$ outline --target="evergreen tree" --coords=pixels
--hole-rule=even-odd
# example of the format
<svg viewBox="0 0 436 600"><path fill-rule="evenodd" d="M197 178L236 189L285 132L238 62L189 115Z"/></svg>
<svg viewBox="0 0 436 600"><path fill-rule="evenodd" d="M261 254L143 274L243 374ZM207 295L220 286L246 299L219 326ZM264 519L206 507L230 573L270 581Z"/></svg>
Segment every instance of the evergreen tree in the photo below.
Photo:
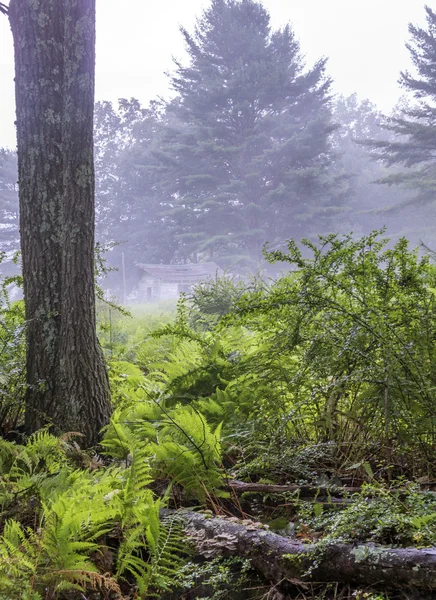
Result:
<svg viewBox="0 0 436 600"><path fill-rule="evenodd" d="M419 242L420 233L424 228L417 217L416 211L407 206L393 211L399 204L406 205L414 195L412 191L394 186L378 185L377 181L390 177L398 172L398 167L388 167L379 160L371 160L367 148L361 141L368 140L386 141L387 133L383 126L385 117L370 100L359 100L356 94L347 97L339 96L334 103L334 118L341 125L333 134L334 149L340 154L340 163L349 185L348 200L341 230L352 231L356 234L368 234L373 230L386 226L390 237L397 238L404 234ZM395 141L395 135L389 131L390 142Z"/></svg>
<svg viewBox="0 0 436 600"><path fill-rule="evenodd" d="M416 71L415 75L407 71L401 73L400 82L405 90L414 96L415 101L413 105L403 109L399 116L389 119L385 127L395 135L395 140L373 141L374 156L384 161L387 166L399 165L407 169L385 178L384 183L402 185L416 191L416 195L406 202L416 205L432 204L434 209L436 186L435 167L436 143L436 13L429 7L425 6L427 26L423 28L409 24L411 40L407 45Z"/></svg>
<svg viewBox="0 0 436 600"><path fill-rule="evenodd" d="M173 199L173 208L170 212L174 222L174 232L179 242L178 259L219 258L223 264L232 264L243 256L258 257L265 241L278 244L287 238L325 230L340 204L335 186L341 184L332 174L335 158L331 151L330 138L335 127L332 121L329 92L330 82L325 73L326 59L321 59L310 69L306 70L298 42L289 24L281 30L271 31L269 12L256 0L212 0L210 7L204 12L192 34L182 29L190 59L187 67L178 61L171 81L177 96L167 107L167 124L161 150L157 155L167 188Z"/></svg>

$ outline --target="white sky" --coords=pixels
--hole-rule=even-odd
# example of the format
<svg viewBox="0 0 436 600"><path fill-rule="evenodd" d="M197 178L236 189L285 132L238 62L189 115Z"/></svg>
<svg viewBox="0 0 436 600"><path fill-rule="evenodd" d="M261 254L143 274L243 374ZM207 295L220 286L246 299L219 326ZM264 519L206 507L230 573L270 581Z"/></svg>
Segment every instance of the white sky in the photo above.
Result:
<svg viewBox="0 0 436 600"><path fill-rule="evenodd" d="M410 67L409 55L405 47L408 36L407 26L409 22L422 25L425 21L424 0L380 0L263 0L263 4L270 12L273 26L278 27L291 22L307 58L311 62L322 56L329 57L328 72L335 82L335 90L346 95L356 92L362 97L368 97L387 112L394 105L402 92L397 82L400 71ZM178 30L179 23L191 31L195 19L208 4L208 0L97 0L97 76L96 99L116 100L120 97L136 97L144 103L157 96L168 94L167 79L163 73L171 68L171 56L184 57L182 38ZM12 37L6 17L0 15L0 146L15 146L14 117L13 54Z"/></svg>

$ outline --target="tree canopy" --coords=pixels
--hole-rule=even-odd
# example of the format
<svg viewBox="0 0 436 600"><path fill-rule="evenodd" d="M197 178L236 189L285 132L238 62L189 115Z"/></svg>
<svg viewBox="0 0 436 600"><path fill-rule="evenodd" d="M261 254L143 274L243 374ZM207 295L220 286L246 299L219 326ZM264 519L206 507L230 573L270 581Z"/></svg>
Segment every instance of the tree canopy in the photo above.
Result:
<svg viewBox="0 0 436 600"><path fill-rule="evenodd" d="M337 183L334 171L334 159L330 139L335 127L332 120L330 100L330 80L326 74L326 59L321 59L312 68L306 68L297 39L289 25L275 31L271 29L269 12L255 0L214 0L197 22L194 33L181 29L189 56L187 66L178 61L170 82L177 95L166 107L168 123L164 131L158 158L167 189L173 198L170 213L174 222L174 234L179 243L178 258L196 260L206 256L220 259L223 264L257 260L264 242L280 243L287 237L327 226L329 216L338 208L340 195L332 185Z"/></svg>

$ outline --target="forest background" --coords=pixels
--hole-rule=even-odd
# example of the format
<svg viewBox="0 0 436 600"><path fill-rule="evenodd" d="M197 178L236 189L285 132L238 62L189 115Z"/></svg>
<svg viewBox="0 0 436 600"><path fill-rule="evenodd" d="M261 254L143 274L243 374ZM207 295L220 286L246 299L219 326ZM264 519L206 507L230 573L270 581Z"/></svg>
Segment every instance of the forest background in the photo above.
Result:
<svg viewBox="0 0 436 600"><path fill-rule="evenodd" d="M386 130L390 119L415 102L410 95L386 118L370 100L335 95L325 58L310 65L292 28L272 29L269 15L265 8L233 11L231 24L217 2L199 21L204 29L193 33L181 30L190 63L189 67L177 62L169 78L172 100L155 99L146 107L135 99L96 103L95 126L97 241L111 250L107 256L112 267L121 268L121 254L125 256L128 294L139 281L135 263L175 263L211 260L235 273L255 272L266 265L260 253L266 241L274 248L283 248L286 240L342 231L354 231L357 237L385 224L392 239L405 235L414 243L424 242L431 246L431 200L417 199L415 188L375 184L398 173L398 166L369 156L370 150L357 142L365 140L398 140L397 132ZM5 148L0 152L0 246L10 257L19 246L18 203L15 153ZM121 274L112 273L104 284L121 298Z"/></svg>

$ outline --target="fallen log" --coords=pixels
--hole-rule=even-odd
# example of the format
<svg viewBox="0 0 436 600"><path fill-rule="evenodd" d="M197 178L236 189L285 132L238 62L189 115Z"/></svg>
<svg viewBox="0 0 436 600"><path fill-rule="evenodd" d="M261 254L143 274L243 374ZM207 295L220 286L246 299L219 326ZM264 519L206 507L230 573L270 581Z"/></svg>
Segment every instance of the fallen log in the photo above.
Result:
<svg viewBox="0 0 436 600"><path fill-rule="evenodd" d="M285 485L244 482L237 480L228 480L227 484L227 488L237 494L250 493L268 494L291 493L298 493L299 499L322 498L332 496L346 496L364 491L361 487L321 486L313 486L289 484ZM394 494L398 494L401 496L407 495L410 491L405 487L391 490L387 489L383 491L390 491ZM418 494L430 494L436 497L436 492L425 490L417 491ZM370 490L366 490L367 496L376 495Z"/></svg>
<svg viewBox="0 0 436 600"><path fill-rule="evenodd" d="M200 513L176 511L184 521L186 534L194 540L199 554L208 558L221 555L227 557L236 556L249 559L253 568L273 584L283 584L287 582L338 582L369 585L395 589L411 588L425 590L436 590L436 548L422 549L411 548L397 549L368 544L351 545L341 544L303 544L292 539L272 533L256 523L212 516Z"/></svg>
<svg viewBox="0 0 436 600"><path fill-rule="evenodd" d="M323 497L331 495L339 496L362 492L362 488L358 487L321 486L309 486L290 484L284 485L256 483L248 483L236 480L228 480L227 485L228 489L238 494L247 493L245 492L264 494L291 493L298 493L300 498L312 498L316 496L321 496Z"/></svg>

